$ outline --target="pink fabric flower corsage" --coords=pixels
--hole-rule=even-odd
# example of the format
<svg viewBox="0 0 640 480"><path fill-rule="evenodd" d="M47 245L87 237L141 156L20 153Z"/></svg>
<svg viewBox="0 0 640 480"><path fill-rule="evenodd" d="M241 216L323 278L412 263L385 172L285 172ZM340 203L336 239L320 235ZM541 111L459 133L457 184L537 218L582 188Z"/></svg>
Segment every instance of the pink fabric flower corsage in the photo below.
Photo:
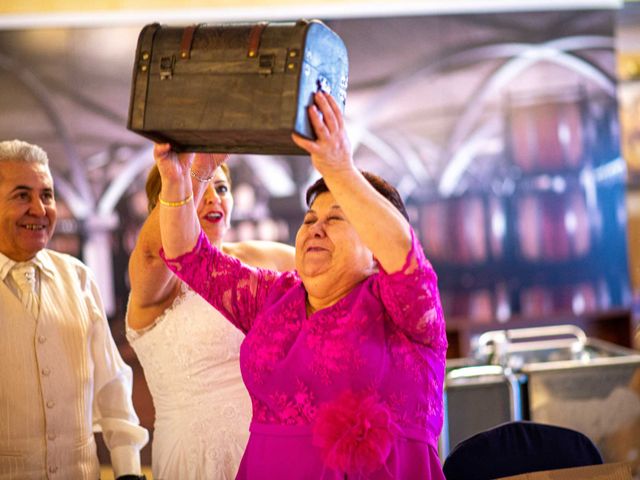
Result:
<svg viewBox="0 0 640 480"><path fill-rule="evenodd" d="M385 463L391 451L398 428L388 407L373 394L358 394L348 391L341 394L335 401L321 405L318 411L313 431L313 444L320 448L326 466L342 472L363 475L371 474Z"/></svg>

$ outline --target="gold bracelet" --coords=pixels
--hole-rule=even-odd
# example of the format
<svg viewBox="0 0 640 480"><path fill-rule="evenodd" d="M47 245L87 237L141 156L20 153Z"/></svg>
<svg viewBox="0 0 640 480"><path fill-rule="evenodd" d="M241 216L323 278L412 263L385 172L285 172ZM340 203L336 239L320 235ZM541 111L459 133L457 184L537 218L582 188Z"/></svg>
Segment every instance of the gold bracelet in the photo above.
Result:
<svg viewBox="0 0 640 480"><path fill-rule="evenodd" d="M207 177L203 177L198 173L191 169L190 171L190 175L194 178L200 182L205 183L210 182L214 177L213 173L211 176Z"/></svg>
<svg viewBox="0 0 640 480"><path fill-rule="evenodd" d="M159 197L158 198L159 203L164 206L171 207L178 207L183 206L189 203L193 198L193 194L192 192L189 196L182 200L174 202L170 201L166 201Z"/></svg>

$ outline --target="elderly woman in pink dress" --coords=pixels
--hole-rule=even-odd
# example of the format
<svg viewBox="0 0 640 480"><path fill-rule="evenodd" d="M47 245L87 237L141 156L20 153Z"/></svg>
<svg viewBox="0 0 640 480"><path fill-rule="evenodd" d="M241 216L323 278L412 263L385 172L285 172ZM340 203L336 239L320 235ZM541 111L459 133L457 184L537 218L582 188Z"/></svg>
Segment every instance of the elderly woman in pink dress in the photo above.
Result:
<svg viewBox="0 0 640 480"><path fill-rule="evenodd" d="M318 93L308 115L318 138L314 141L293 135L296 144L310 153L312 164L323 177L310 188L307 197L309 207L296 238L296 270L282 273L248 266L211 245L201 230L192 201L192 187L189 174L193 155L168 152L155 158L162 177L160 224L164 259L172 270L246 335L239 354L243 378L251 397L253 412L250 437L236 479L444 479L436 451L443 420L443 384L447 341L436 276L410 226L401 200L394 188L376 176L355 169L341 111L330 95Z"/></svg>

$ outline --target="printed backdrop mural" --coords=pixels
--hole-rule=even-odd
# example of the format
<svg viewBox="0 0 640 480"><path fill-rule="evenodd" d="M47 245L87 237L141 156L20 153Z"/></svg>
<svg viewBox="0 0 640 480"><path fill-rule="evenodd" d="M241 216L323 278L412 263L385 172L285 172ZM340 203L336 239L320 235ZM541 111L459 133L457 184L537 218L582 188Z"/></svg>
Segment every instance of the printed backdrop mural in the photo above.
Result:
<svg viewBox="0 0 640 480"><path fill-rule="evenodd" d="M424 247L439 271L445 306L450 318L463 318L473 322L506 321L514 317L542 317L570 312L577 314L620 306L629 301L624 196L625 164L620 155L614 56L613 11L454 16L331 22L332 26L345 38L351 55L350 120L358 148L355 155L362 166L377 169L396 182L411 205ZM365 22L370 33L362 36Z"/></svg>
<svg viewBox="0 0 640 480"><path fill-rule="evenodd" d="M380 173L395 183L410 206L415 228L438 271L448 318L480 323L569 312L575 314L612 308L629 303L624 195L624 163L620 156L616 97L613 10L541 12L330 20L326 22L345 39L351 59L347 117L358 166ZM41 145L51 154L62 215L54 246L84 257L98 272L111 317L122 317L126 300L126 262L146 210L142 187L146 171L152 162L149 142L125 130L132 64L139 27L121 28L0 31L0 131L3 138L21 138ZM236 210L233 238L257 237L291 241L303 210L301 191L315 178L305 157L244 156L229 160L235 177Z"/></svg>

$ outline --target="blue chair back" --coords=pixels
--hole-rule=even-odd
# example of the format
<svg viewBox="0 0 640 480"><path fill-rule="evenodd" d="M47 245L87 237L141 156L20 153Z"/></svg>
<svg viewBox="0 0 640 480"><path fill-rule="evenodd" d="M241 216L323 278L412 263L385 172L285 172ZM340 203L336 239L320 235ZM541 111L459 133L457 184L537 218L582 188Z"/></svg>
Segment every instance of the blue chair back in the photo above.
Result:
<svg viewBox="0 0 640 480"><path fill-rule="evenodd" d="M599 450L587 436L577 431L562 427L526 421L518 421L503 424L475 435L459 443L445 459L443 470L447 480L489 480L531 472L602 464L603 460Z"/></svg>

